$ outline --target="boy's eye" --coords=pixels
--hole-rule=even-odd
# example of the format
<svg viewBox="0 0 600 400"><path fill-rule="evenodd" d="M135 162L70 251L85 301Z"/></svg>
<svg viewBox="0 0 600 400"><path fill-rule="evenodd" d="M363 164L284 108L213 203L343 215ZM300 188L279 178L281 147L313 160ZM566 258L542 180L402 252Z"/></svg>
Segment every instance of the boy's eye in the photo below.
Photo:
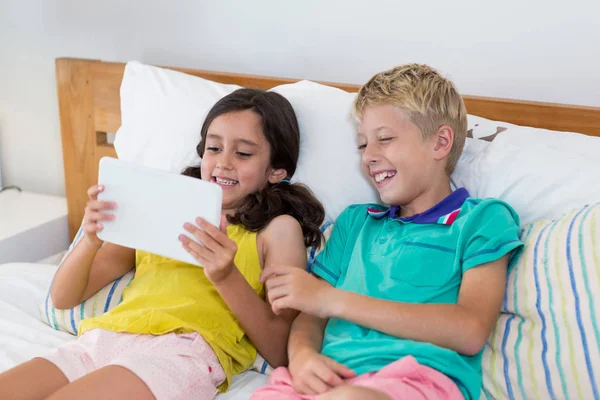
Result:
<svg viewBox="0 0 600 400"><path fill-rule="evenodd" d="M366 148L366 144L359 144L358 146L358 150L364 150Z"/></svg>
<svg viewBox="0 0 600 400"><path fill-rule="evenodd" d="M218 147L214 147L210 146L205 149L210 152L215 152L219 151L219 148Z"/></svg>
<svg viewBox="0 0 600 400"><path fill-rule="evenodd" d="M241 157L248 158L253 155L249 153L240 152L236 153Z"/></svg>
<svg viewBox="0 0 600 400"><path fill-rule="evenodd" d="M383 142L391 141L393 139L390 137L381 137L379 140Z"/></svg>

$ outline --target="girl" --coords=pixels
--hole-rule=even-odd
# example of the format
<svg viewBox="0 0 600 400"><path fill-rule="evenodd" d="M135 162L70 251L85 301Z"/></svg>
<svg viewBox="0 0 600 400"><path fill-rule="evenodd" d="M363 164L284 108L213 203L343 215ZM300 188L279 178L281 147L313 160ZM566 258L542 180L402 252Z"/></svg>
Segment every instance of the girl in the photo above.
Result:
<svg viewBox="0 0 600 400"><path fill-rule="evenodd" d="M202 264L201 268L171 259L109 243L103 245L97 235L103 222L115 218L109 212L118 205L96 200L103 187L91 186L83 224L85 236L59 267L51 287L52 300L57 308L69 308L79 304L103 287L136 266L135 277L124 293L122 304L102 316L82 321L78 340L65 344L44 357L34 359L0 375L0 399L134 398L139 399L212 399L219 389L226 390L232 376L249 368L259 351L271 365L279 366L287 364L286 345L291 323L296 315L293 310L276 316L265 300L265 289L259 279L263 266L281 264L306 268L306 247L322 241L319 227L324 217L324 209L305 186L289 184L288 179L294 174L299 153L299 127L291 104L278 93L241 88L217 102L204 121L197 151L202 159L201 167L188 167L183 174L219 184L223 188L222 219L219 229L200 219L186 223L179 238L184 248ZM205 246L198 245L190 236L199 239Z"/></svg>

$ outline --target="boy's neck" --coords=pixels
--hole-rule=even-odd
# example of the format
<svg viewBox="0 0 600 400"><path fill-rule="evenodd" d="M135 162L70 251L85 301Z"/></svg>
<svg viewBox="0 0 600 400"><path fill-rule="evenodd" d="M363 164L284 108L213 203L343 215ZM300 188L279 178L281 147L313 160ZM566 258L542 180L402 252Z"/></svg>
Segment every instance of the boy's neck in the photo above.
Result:
<svg viewBox="0 0 600 400"><path fill-rule="evenodd" d="M421 192L411 203L404 205L400 205L400 217L409 217L414 215L423 213L433 207L445 198L452 193L449 180L447 177L434 185Z"/></svg>

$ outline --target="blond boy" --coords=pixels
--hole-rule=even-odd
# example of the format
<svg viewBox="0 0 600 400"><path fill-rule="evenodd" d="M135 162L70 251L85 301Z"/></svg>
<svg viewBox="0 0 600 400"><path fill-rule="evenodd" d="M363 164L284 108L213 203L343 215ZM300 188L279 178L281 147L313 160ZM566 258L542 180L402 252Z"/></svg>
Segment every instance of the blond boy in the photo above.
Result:
<svg viewBox="0 0 600 400"><path fill-rule="evenodd" d="M267 386L256 393L254 399L329 399L477 399L481 388L481 351L496 321L505 292L506 275L522 249L519 233L519 217L509 205L499 200L471 198L464 187L451 191L450 175L463 149L467 128L467 113L461 97L451 82L429 66L409 64L376 74L361 89L357 96L354 109L358 122L358 146L362 153L362 169L379 192L382 203L391 205L354 205L347 208L337 220L331 237L314 264L313 275L283 266L265 268L263 275L267 282L270 301L275 312L290 308L302 311L293 325L288 348L290 369L280 368L274 372Z"/></svg>

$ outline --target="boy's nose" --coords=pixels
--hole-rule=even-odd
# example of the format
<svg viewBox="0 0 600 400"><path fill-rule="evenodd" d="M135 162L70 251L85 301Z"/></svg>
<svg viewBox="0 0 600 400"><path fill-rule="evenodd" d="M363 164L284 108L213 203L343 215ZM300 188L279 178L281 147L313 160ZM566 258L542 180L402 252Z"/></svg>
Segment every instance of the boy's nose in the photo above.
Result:
<svg viewBox="0 0 600 400"><path fill-rule="evenodd" d="M378 153L374 146L371 146L367 145L364 149L363 151L362 158L364 164L370 165L375 163L378 159Z"/></svg>

